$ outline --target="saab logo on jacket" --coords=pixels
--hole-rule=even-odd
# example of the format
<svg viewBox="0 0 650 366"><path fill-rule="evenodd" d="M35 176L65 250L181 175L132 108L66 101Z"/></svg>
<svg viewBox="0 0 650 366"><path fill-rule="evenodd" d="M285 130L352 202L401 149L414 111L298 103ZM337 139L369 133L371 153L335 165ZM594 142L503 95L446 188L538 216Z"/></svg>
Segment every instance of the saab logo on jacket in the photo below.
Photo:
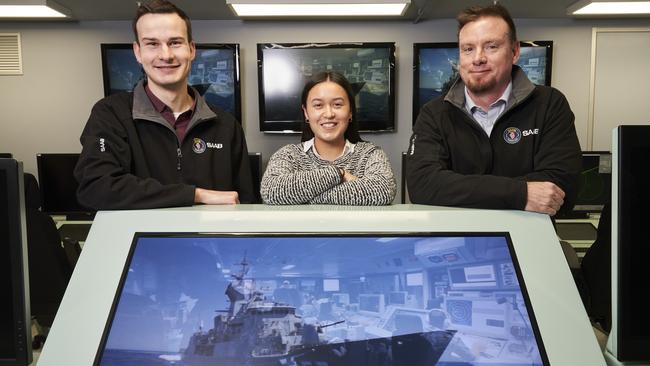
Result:
<svg viewBox="0 0 650 366"><path fill-rule="evenodd" d="M514 144L518 143L521 139L522 135L521 131L518 128L514 127L509 127L504 130L503 137L506 143L510 144Z"/></svg>
<svg viewBox="0 0 650 366"><path fill-rule="evenodd" d="M193 151L197 154L199 154L204 153L207 148L216 149L222 149L224 144L220 143L210 142L206 142L199 138L194 138L193 141L192 147Z"/></svg>
<svg viewBox="0 0 650 366"><path fill-rule="evenodd" d="M206 144L202 139L198 138L194 138L193 141L192 147L193 151L197 154L201 154L201 153L205 152L206 148Z"/></svg>
<svg viewBox="0 0 650 366"><path fill-rule="evenodd" d="M525 137L539 134L539 128L523 130L522 131L515 127L509 127L504 130L503 139L509 144L515 144L520 141L522 137Z"/></svg>

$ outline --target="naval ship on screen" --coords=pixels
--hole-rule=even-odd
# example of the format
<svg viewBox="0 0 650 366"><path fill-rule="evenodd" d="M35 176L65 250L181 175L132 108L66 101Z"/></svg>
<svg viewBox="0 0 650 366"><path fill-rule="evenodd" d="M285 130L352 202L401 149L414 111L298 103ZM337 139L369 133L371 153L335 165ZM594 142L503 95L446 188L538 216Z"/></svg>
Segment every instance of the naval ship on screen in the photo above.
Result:
<svg viewBox="0 0 650 366"><path fill-rule="evenodd" d="M249 366L291 365L294 358L313 352L320 343L318 335L322 328L341 323L341 322L324 325L306 324L302 318L296 314L296 307L268 300L261 292L246 288L245 278L249 269L249 264L244 255L240 272L232 275L233 279L228 285L225 291L230 303L229 309L215 316L213 328L207 331L200 330L191 336L187 348L183 351L181 365L186 366L217 366L244 365Z"/></svg>

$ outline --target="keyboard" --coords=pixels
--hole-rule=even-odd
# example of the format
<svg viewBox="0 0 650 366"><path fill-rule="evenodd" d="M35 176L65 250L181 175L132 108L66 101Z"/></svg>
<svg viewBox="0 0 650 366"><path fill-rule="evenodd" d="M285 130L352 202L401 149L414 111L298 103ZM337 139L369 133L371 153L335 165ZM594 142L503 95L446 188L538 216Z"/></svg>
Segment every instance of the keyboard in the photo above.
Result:
<svg viewBox="0 0 650 366"><path fill-rule="evenodd" d="M89 231L91 227L91 223L64 223L58 229L61 239L68 238L78 242L84 242L88 235Z"/></svg>

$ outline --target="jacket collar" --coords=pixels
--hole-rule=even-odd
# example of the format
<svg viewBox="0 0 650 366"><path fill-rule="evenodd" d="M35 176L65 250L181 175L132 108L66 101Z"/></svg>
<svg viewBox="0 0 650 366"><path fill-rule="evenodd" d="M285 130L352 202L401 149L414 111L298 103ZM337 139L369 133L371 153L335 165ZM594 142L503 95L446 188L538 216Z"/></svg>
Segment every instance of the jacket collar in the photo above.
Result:
<svg viewBox="0 0 650 366"><path fill-rule="evenodd" d="M168 126L169 125L156 109L148 97L144 88L144 81L140 81L133 90L133 103L132 116L134 120L138 119L142 119L164 124ZM217 117L216 113L211 110L205 101L203 97L201 97L197 90L190 86L191 91L196 97L196 106L191 120L188 125L187 131L195 124L203 120L215 118Z"/></svg>
<svg viewBox="0 0 650 366"><path fill-rule="evenodd" d="M512 72L512 90L508 99L507 105L505 112L511 109L529 96L535 88L535 84L532 83L522 69L517 65L513 65ZM465 100L465 84L459 76L445 96L444 100L459 108L464 110Z"/></svg>

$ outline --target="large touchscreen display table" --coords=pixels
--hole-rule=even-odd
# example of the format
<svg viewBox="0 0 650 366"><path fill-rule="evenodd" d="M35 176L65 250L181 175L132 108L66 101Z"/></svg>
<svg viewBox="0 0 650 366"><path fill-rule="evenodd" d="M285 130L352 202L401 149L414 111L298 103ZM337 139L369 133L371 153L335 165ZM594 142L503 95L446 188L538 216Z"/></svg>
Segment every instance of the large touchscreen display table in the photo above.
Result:
<svg viewBox="0 0 650 366"><path fill-rule="evenodd" d="M569 272L547 216L524 213L443 209L418 206L394 206L381 209L316 207L275 208L241 206L237 208L203 208L101 213L93 226L69 291L40 361L47 365L65 359L70 365L89 364L107 366L146 365L287 365L291 366L422 365L600 365L604 363L579 300ZM54 349L81 321L86 321L87 346L94 348L83 357ZM94 279L103 270L112 281ZM574 343L574 347L563 347L559 337ZM76 306L69 301L73 297L82 302ZM90 310L92 301L103 304Z"/></svg>

